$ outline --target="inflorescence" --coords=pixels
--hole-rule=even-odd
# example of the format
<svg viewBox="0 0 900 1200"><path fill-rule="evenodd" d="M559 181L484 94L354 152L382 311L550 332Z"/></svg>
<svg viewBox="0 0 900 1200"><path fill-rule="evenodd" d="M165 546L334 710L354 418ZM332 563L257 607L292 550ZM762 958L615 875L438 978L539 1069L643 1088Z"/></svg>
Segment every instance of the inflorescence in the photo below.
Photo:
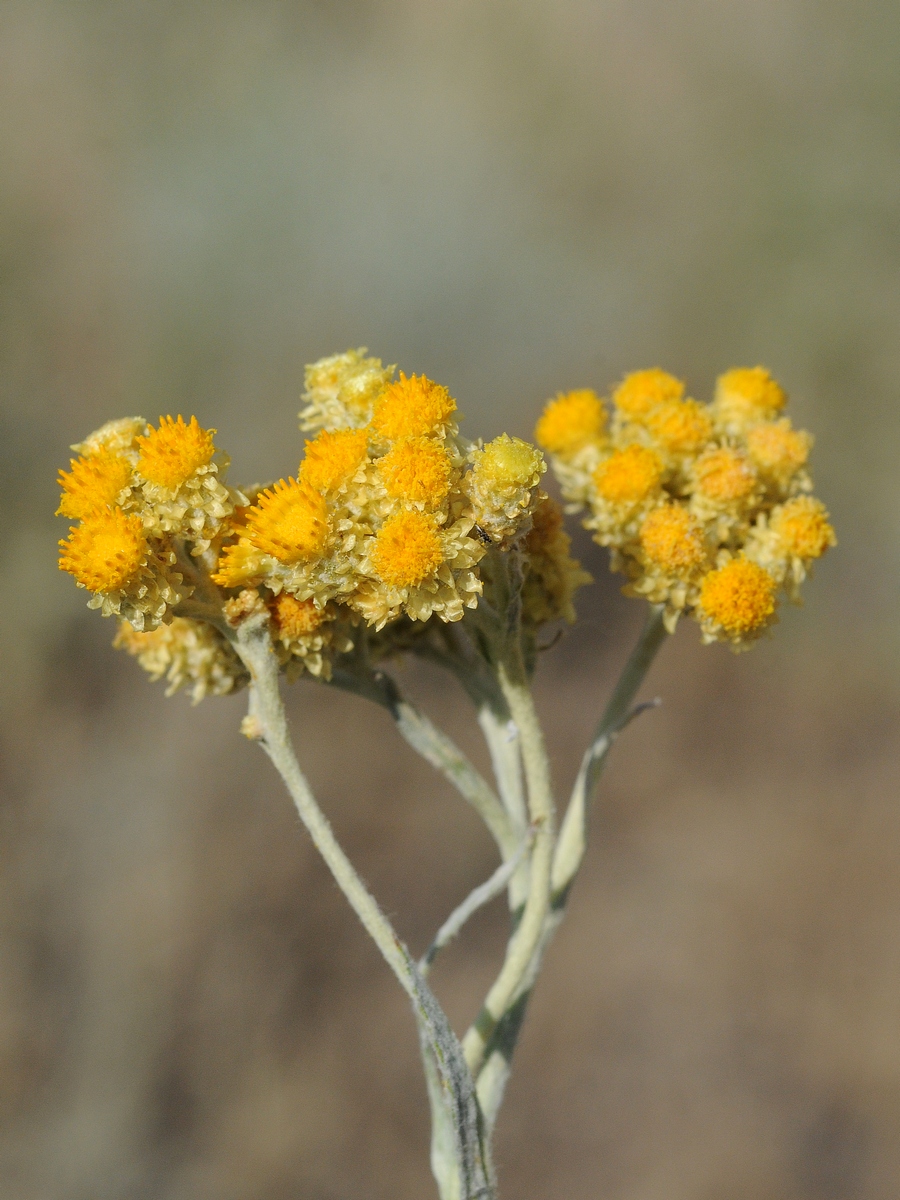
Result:
<svg viewBox="0 0 900 1200"><path fill-rule="evenodd" d="M116 644L134 654L153 678L166 677L172 690L188 685L195 699L244 686L248 676L214 613L234 626L252 612L267 612L274 649L289 677L305 672L328 679L339 656L352 653L362 630L368 631L367 652L380 657L404 648L426 627L458 621L478 605L484 586L481 565L487 553L520 552L525 580L522 621L533 632L546 621L574 621L573 594L589 577L571 557L559 505L538 487L546 467L540 450L506 434L485 445L461 438L456 422L456 403L445 388L424 377L399 375L359 350L327 358L308 367L301 426L310 436L295 476L264 487L233 489L222 481L227 461L195 419L164 417L154 429L142 417L112 421L74 448L80 454L61 475L60 514L78 521L61 545L60 567L91 593L90 606L121 619Z"/></svg>
<svg viewBox="0 0 900 1200"><path fill-rule="evenodd" d="M547 452L571 511L588 511L583 523L598 543L611 549L611 567L629 577L626 593L664 606L666 625L672 631L681 613L690 613L699 621L704 641L728 641L736 650L745 648L775 621L781 591L795 601L811 564L836 542L824 505L813 497L807 462L813 439L782 415L787 397L764 367L732 369L719 377L711 405L684 397L684 383L659 368L629 373L613 391L609 404L590 391L578 390L550 400L536 427L536 441Z"/></svg>
<svg viewBox="0 0 900 1200"><path fill-rule="evenodd" d="M79 455L61 475L60 514L77 522L61 545L60 567L92 594L88 605L120 619L116 644L135 655L152 677L190 688L194 699L242 687L248 674L227 638L228 629L252 613L266 613L276 654L286 673L330 678L334 665L365 641L368 653L377 657L413 646L423 632L462 620L491 585L496 555L515 554L522 582L521 620L530 637L547 622L574 620L573 594L591 578L571 556L561 506L540 488L546 462L536 446L505 434L486 444L469 442L458 433L455 401L444 387L424 377L399 375L359 349L308 366L301 426L310 436L295 477L240 491L223 482L228 461L196 419L162 417L155 428L139 417L111 421L74 448ZM806 465L812 439L782 416L785 394L764 369L736 369L720 377L711 406L684 398L684 384L659 369L629 374L613 392L611 409L591 390L573 391L549 402L535 431L572 509L588 509L584 524L612 554L611 566L629 576L628 592L664 606L670 630L683 611L698 618L705 638L745 647L775 619L780 588L794 599L811 563L836 541L824 508L812 495Z"/></svg>

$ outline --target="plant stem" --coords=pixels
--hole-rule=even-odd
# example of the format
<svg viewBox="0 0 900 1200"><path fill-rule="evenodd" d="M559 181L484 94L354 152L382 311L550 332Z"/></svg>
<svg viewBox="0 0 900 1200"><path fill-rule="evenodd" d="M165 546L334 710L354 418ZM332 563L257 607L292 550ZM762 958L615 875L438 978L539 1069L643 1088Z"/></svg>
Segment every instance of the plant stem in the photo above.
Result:
<svg viewBox="0 0 900 1200"><path fill-rule="evenodd" d="M487 996L478 1017L463 1039L463 1047L472 1075L476 1080L484 1061L485 1050L507 1008L514 999L539 943L549 906L551 873L554 843L554 808L548 760L541 729L525 674L517 623L515 633L506 639L498 669L498 678L512 718L518 730L528 792L529 819L534 832L534 842L530 862L528 891L521 919L510 940L502 968Z"/></svg>
<svg viewBox="0 0 900 1200"><path fill-rule="evenodd" d="M338 669L333 672L332 685L372 700L389 712L400 734L408 744L447 779L480 816L495 840L503 860L508 860L516 851L523 834L517 830L495 791L448 735L434 725L426 715L403 696L394 680L382 671L370 671L363 673Z"/></svg>
<svg viewBox="0 0 900 1200"><path fill-rule="evenodd" d="M610 748L617 735L631 719L634 701L656 654L666 637L662 606L652 606L641 633L621 673L585 754L562 824L553 863L552 884L554 909L564 906L566 894L574 879L586 850L587 826L590 804Z"/></svg>
<svg viewBox="0 0 900 1200"><path fill-rule="evenodd" d="M529 839L525 838L514 855L498 867L488 880L474 889L461 904L456 907L438 931L428 949L419 962L419 970L425 978L439 951L455 938L472 915L496 897L505 889L529 846Z"/></svg>
<svg viewBox="0 0 900 1200"><path fill-rule="evenodd" d="M477 1080L477 1094L488 1132L493 1129L510 1074L512 1057L531 991L539 973L544 954L563 919L570 888L584 855L586 843L588 805L615 737L638 710L632 707L638 691L666 635L660 607L653 606L637 642L622 671L585 755L560 832L553 861L551 906L546 916L540 940L486 1052L484 1064Z"/></svg>
<svg viewBox="0 0 900 1200"><path fill-rule="evenodd" d="M432 1111L432 1164L442 1200L495 1200L495 1188L487 1138L472 1079L460 1045L444 1013L407 950L338 843L328 821L318 805L293 752L280 693L278 663L272 649L267 613L254 613L228 634L251 676L249 712L243 730L261 744L281 776L312 839L348 901L411 1000L418 1027Z"/></svg>
<svg viewBox="0 0 900 1200"><path fill-rule="evenodd" d="M280 774L294 802L300 817L342 891L410 998L415 999L415 992L410 982L405 949L389 921L382 912L337 841L327 819L317 803L296 758L290 741L279 685L278 662L271 650L267 615L249 617L240 624L236 636L236 648L251 675L250 707L245 732L259 741Z"/></svg>

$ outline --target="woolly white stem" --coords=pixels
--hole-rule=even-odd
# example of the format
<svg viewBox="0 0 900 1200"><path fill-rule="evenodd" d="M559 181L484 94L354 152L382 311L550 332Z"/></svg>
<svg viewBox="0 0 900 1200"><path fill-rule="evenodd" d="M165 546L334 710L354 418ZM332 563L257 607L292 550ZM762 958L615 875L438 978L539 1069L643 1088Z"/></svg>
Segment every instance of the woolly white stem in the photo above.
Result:
<svg viewBox="0 0 900 1200"><path fill-rule="evenodd" d="M430 946L419 962L419 971L426 976L438 953L457 936L471 916L501 893L506 887L523 858L531 840L526 838L512 857L498 867L488 880L474 889L466 898L450 915L440 928Z"/></svg>
<svg viewBox="0 0 900 1200"><path fill-rule="evenodd" d="M477 1079L488 1043L517 991L540 941L545 918L549 907L551 871L554 843L554 807L548 762L542 732L522 665L519 643L516 639L498 666L498 678L512 718L518 730L528 792L529 819L535 832L530 864L528 891L521 919L509 943L505 960L476 1020L463 1039L463 1049L473 1077Z"/></svg>
<svg viewBox="0 0 900 1200"><path fill-rule="evenodd" d="M473 1083L460 1046L445 1015L405 947L340 846L325 815L318 806L292 749L279 687L279 672L268 629L268 614L259 613L247 618L231 635L237 651L251 675L250 706L242 730L261 744L280 774L311 837L344 894L412 1002L425 1061L433 1125L433 1165L442 1200L494 1200L493 1169Z"/></svg>

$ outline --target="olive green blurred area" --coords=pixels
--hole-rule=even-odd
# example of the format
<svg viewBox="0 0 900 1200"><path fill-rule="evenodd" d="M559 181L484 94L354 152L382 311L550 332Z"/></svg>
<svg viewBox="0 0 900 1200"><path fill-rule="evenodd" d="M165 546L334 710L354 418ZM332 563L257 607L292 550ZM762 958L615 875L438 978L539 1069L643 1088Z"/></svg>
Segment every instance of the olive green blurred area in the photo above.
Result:
<svg viewBox="0 0 900 1200"><path fill-rule="evenodd" d="M529 434L542 403L559 388L606 387L631 368L663 365L708 400L716 374L730 366L766 364L790 392L793 419L816 434L813 471L840 540L774 633L745 656L702 646L690 621L664 649L644 691L664 699L617 744L595 812L589 857L527 1019L496 1145L502 1196L547 1200L894 1200L900 1192L900 644L897 615L900 412L900 11L895 4L800 0L448 0L7 1L0 9L0 303L3 793L0 815L0 1194L6 1200L404 1200L429 1196L427 1107L408 1006L315 856L265 758L237 733L244 699L170 700L110 645L113 632L56 566L56 476L73 443L114 415L196 414L231 455L233 483L295 472L303 442L296 425L304 363L354 345L446 384L458 399L467 435ZM289 706L301 758L346 847L416 953L445 916L496 864L473 815L366 704L307 681L293 686ZM600 550L579 534L577 547L598 581L580 597L581 624L542 658L537 685L560 798L643 614L621 596ZM500 902L480 915L434 970L435 986L460 1031L475 1013L502 955L507 919ZM401 683L486 766L465 698L434 673L405 668Z"/></svg>

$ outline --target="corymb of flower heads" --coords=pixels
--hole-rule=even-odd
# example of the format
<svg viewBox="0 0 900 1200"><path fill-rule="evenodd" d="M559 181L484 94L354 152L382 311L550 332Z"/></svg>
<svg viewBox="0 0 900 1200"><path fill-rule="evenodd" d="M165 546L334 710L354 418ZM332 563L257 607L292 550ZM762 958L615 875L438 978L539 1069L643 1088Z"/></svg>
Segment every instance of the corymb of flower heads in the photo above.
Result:
<svg viewBox="0 0 900 1200"><path fill-rule="evenodd" d="M196 418L162 417L156 427L137 417L112 421L80 444L81 455L61 475L61 514L79 521L61 547L60 566L93 594L91 604L124 619L138 632L193 619L200 606L220 605L223 616L207 649L226 637L236 613L267 612L276 652L286 670L328 678L335 658L352 652L356 628L383 629L394 621L456 622L477 605L483 587L479 564L487 552L523 549L539 499L544 456L532 445L504 434L487 445L468 443L458 432L456 403L446 387L421 375L399 373L357 349L308 366L301 426L309 432L295 476L244 492L228 487L222 478L228 461ZM188 626L175 624L177 633L145 644L119 639L153 674L192 684L194 696L222 690L227 671L213 683L197 652L185 653ZM569 613L571 597L557 606ZM571 585L577 567L564 574Z"/></svg>
<svg viewBox="0 0 900 1200"><path fill-rule="evenodd" d="M80 454L59 477L62 493L58 513L80 521L61 544L60 566L93 595L89 605L129 621L136 630L151 630L170 619L174 608L191 594L192 584L185 581L184 560L204 554L244 497L219 481L212 431L202 429L194 417L187 424L180 418L162 417L156 429L140 418L126 418L107 423L75 448Z"/></svg>
<svg viewBox="0 0 900 1200"><path fill-rule="evenodd" d="M812 485L806 467L812 440L807 432L794 430L784 412L786 393L764 367L730 369L718 379L712 404L705 405L685 396L684 383L658 368L628 374L611 392L609 421L598 415L589 420L565 422L565 397L549 401L536 429L537 442L549 453L565 499L575 508L588 509L582 522L612 554L611 566L629 576L628 592L664 606L667 626L671 631L682 613L689 612L700 622L705 640L725 640L738 650L746 647L777 618L778 597L782 589L795 601L809 566L836 541L824 506L809 495Z"/></svg>
<svg viewBox="0 0 900 1200"><path fill-rule="evenodd" d="M138 416L111 421L72 449L78 455L60 475L60 514L73 522L58 562L91 595L89 605L118 618L115 643L172 692L186 688L193 701L247 689L249 705L240 730L262 747L279 773L313 842L412 1003L425 1065L433 1123L432 1166L442 1196L498 1200L490 1145L523 1015L586 850L589 807L606 757L623 728L648 705L635 703L654 655L683 613L697 620L703 640L744 649L775 623L783 594L795 600L811 566L836 540L825 507L813 494L807 464L813 440L785 415L786 394L761 366L725 372L709 405L688 396L683 381L657 367L630 373L615 386L608 401L586 388L556 394L537 423L536 445L504 432L489 441L469 441L459 432L457 404L447 387L421 374L397 373L359 348L308 365L294 469L283 478L237 490L225 483L226 458L197 418L164 417L153 427ZM494 840L498 861L490 876L451 912L417 962L343 851L295 756L280 687L300 677L378 704L404 739L463 797ZM650 602L646 623L595 726L559 821L551 768L530 684L538 663L576 616L575 596L591 579L574 556L565 524L566 506L610 553L611 567L626 577L625 593ZM434 958L477 909L505 892L514 921L502 965L465 1035L458 1037L427 979ZM445 673L474 706L493 773L489 779L402 691L392 665L412 656ZM565 503L544 492L547 454Z"/></svg>

